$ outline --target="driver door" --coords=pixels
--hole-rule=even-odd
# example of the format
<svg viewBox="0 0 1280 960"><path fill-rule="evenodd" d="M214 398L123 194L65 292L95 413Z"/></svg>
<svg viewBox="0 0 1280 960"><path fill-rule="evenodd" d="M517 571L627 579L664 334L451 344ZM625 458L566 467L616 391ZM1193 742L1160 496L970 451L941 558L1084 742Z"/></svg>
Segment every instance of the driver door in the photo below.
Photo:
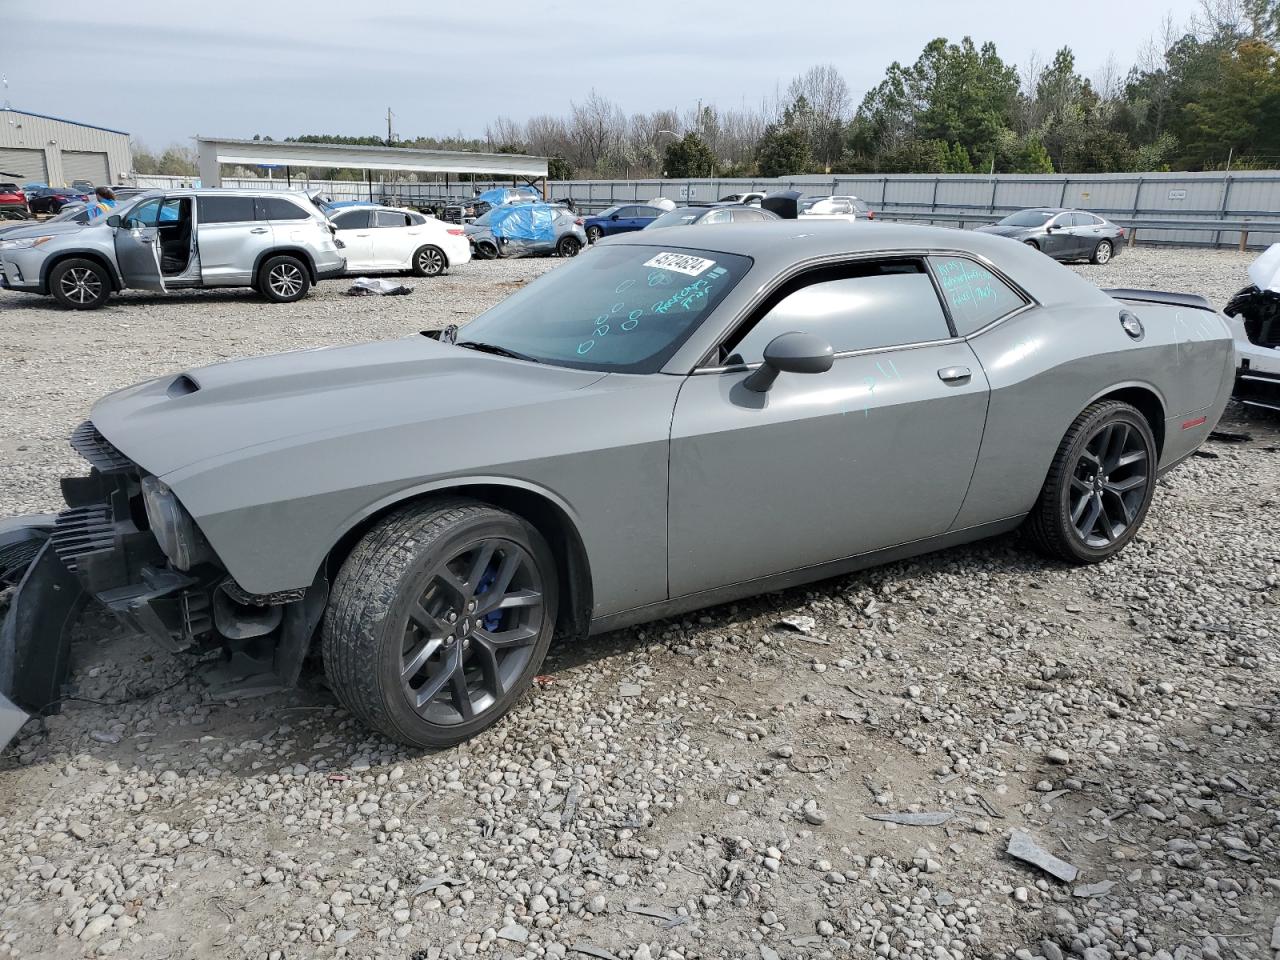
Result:
<svg viewBox="0 0 1280 960"><path fill-rule="evenodd" d="M670 594L677 597L838 560L947 532L961 508L974 467L985 421L989 388L984 372L967 343L953 337L930 274L919 259L820 268L792 281L763 306L764 314L731 350L747 365L759 363L766 344L781 333L796 331L818 335L831 343L837 355L831 370L813 375L781 373L767 393L753 393L742 384L749 374L730 357L723 367L689 376L679 395L672 424L668 534Z"/></svg>
<svg viewBox="0 0 1280 960"><path fill-rule="evenodd" d="M166 288L162 272L159 227L163 198L155 198L136 205L122 216L120 225L114 229L114 244L117 264L125 285L130 288L163 292Z"/></svg>
<svg viewBox="0 0 1280 960"><path fill-rule="evenodd" d="M1056 258L1069 257L1073 255L1075 239L1071 231L1071 213L1061 213L1054 217L1046 226L1045 234L1040 240L1041 252Z"/></svg>

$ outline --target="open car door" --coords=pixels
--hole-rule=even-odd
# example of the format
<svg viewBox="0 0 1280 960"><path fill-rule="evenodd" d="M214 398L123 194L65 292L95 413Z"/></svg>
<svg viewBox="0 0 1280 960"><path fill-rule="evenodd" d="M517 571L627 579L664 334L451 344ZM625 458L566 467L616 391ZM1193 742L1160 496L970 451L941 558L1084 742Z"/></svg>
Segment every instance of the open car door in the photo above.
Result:
<svg viewBox="0 0 1280 960"><path fill-rule="evenodd" d="M117 261L125 286L132 288L163 292L166 288L162 273L159 229L160 215L163 198L154 198L135 206L122 216L118 226L114 227L114 243Z"/></svg>

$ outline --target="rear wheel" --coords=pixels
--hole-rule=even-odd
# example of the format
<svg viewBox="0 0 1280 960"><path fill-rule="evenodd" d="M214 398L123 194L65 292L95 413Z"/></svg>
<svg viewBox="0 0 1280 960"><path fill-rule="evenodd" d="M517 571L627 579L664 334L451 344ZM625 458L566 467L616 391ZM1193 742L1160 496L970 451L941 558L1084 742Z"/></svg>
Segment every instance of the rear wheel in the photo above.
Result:
<svg viewBox="0 0 1280 960"><path fill-rule="evenodd" d="M447 267L447 260L443 252L438 247L427 245L418 249L414 254L412 272L416 275L422 277L432 277L441 275Z"/></svg>
<svg viewBox="0 0 1280 960"><path fill-rule="evenodd" d="M311 284L306 265L296 257L288 255L279 255L267 259L260 268L258 284L259 292L268 300L278 303L284 303L297 301L307 294Z"/></svg>
<svg viewBox="0 0 1280 960"><path fill-rule="evenodd" d="M516 515L473 500L444 500L399 509L372 528L356 546L337 575L321 633L326 676L338 697L361 721L396 741L420 747L445 747L464 741L499 720L529 687L546 654L556 622L558 587L554 556L538 531Z"/></svg>
<svg viewBox="0 0 1280 960"><path fill-rule="evenodd" d="M1107 240L1101 240L1096 246L1091 258L1092 263L1100 265L1108 263L1113 254L1113 247L1111 241Z"/></svg>
<svg viewBox="0 0 1280 960"><path fill-rule="evenodd" d="M556 251L561 258L569 258L576 257L581 249L581 244L577 238L573 236L566 236L561 238L557 245Z"/></svg>
<svg viewBox="0 0 1280 960"><path fill-rule="evenodd" d="M111 288L110 278L105 268L94 260L74 258L58 262L49 274L49 290L54 299L63 307L79 310L95 309L103 305L110 296Z"/></svg>
<svg viewBox="0 0 1280 960"><path fill-rule="evenodd" d="M1084 564L1102 562L1119 552L1136 534L1144 520L1154 493L1157 463L1156 443L1145 417L1133 406L1119 401L1103 401L1091 405L1078 416L1062 440L1038 500L1027 520L1027 531L1038 550L1071 563Z"/></svg>
<svg viewBox="0 0 1280 960"><path fill-rule="evenodd" d="M492 243L485 241L477 244L475 250L478 259L495 259L498 254L497 248Z"/></svg>

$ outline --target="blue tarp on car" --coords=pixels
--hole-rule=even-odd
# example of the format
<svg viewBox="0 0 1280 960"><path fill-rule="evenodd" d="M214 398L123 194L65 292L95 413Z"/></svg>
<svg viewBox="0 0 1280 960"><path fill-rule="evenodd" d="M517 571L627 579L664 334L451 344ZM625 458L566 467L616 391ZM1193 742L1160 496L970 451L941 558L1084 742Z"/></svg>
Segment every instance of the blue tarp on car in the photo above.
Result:
<svg viewBox="0 0 1280 960"><path fill-rule="evenodd" d="M498 206L518 200L541 200L538 190L530 185L516 188L496 188L485 191L474 198L474 202L484 202L494 206Z"/></svg>
<svg viewBox="0 0 1280 960"><path fill-rule="evenodd" d="M489 227L493 237L511 240L536 241L552 242L555 238L554 218L555 214L553 206L545 203L522 203L496 207L489 214Z"/></svg>

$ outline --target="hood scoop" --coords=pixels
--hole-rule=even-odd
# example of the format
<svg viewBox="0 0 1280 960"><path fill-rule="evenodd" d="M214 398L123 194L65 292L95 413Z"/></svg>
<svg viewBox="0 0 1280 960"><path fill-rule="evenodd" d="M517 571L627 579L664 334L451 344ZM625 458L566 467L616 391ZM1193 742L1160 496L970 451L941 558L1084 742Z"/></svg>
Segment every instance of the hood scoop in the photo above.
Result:
<svg viewBox="0 0 1280 960"><path fill-rule="evenodd" d="M200 385L188 374L183 373L177 376L169 385L166 390L166 394L171 398L175 398L190 395L200 390Z"/></svg>

